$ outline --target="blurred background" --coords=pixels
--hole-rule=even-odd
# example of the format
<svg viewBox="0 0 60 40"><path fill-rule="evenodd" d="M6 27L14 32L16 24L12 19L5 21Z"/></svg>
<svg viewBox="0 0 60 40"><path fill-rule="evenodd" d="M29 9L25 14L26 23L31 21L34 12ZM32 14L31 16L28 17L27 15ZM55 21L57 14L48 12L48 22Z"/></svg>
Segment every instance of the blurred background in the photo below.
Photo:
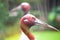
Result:
<svg viewBox="0 0 60 40"><path fill-rule="evenodd" d="M27 2L30 3L31 7L30 13L34 15L39 19L51 25L60 30L60 0L0 0L0 40L12 40L10 39L15 40L17 39L12 39L13 37L16 38L17 37L18 39L19 36L14 37L16 36L13 35L20 35L20 28L19 25L20 27L19 23L20 19L23 15L23 11L22 10L13 12L11 12L11 10L19 5L23 2ZM53 30L49 29L47 29L47 27L43 25L36 25L30 29L37 38L39 40L60 40L60 32L54 32ZM12 15L11 16L11 14L12 14Z"/></svg>

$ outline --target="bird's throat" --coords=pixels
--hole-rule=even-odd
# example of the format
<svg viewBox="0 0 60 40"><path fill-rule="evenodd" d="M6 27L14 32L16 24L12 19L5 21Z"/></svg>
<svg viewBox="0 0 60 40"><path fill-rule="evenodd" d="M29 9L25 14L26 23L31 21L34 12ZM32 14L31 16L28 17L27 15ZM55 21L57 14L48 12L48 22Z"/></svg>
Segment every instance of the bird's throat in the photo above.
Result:
<svg viewBox="0 0 60 40"><path fill-rule="evenodd" d="M35 40L35 39L34 35L30 32L29 27L28 29L25 25L25 27L21 26L22 31L26 34L24 35L28 35L26 36L31 40Z"/></svg>

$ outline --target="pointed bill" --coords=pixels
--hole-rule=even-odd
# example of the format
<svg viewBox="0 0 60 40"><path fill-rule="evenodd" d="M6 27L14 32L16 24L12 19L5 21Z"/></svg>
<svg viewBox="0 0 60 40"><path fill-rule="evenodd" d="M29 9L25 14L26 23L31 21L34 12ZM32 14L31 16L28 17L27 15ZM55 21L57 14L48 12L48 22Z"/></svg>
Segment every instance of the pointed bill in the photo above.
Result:
<svg viewBox="0 0 60 40"><path fill-rule="evenodd" d="M16 7L11 10L11 12L13 12L21 10L21 6L20 5Z"/></svg>
<svg viewBox="0 0 60 40"><path fill-rule="evenodd" d="M36 24L40 24L45 25L45 26L54 30L59 31L59 30L52 26L36 18L35 22Z"/></svg>

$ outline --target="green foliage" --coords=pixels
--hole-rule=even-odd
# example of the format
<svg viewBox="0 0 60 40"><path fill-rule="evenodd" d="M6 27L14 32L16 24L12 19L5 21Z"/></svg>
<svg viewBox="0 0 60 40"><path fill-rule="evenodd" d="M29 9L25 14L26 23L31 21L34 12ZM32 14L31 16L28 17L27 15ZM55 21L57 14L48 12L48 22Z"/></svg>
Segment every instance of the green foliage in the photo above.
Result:
<svg viewBox="0 0 60 40"><path fill-rule="evenodd" d="M54 21L56 15L54 11L52 13L51 11L48 17L48 18L50 21Z"/></svg>
<svg viewBox="0 0 60 40"><path fill-rule="evenodd" d="M53 26L57 28L58 29L60 29L59 25L60 27L60 21L57 20L57 17L60 17L60 6L58 6L54 8L53 7L50 13L49 14L48 19L48 23Z"/></svg>
<svg viewBox="0 0 60 40"><path fill-rule="evenodd" d="M31 0L20 0L20 2L29 2Z"/></svg>
<svg viewBox="0 0 60 40"><path fill-rule="evenodd" d="M5 3L0 3L0 22L2 22L2 23L7 19L8 15L7 9L4 4Z"/></svg>
<svg viewBox="0 0 60 40"><path fill-rule="evenodd" d="M32 10L29 12L38 18L40 18L40 16L41 12L36 10Z"/></svg>
<svg viewBox="0 0 60 40"><path fill-rule="evenodd" d="M17 27L16 24L15 24L17 21L18 20L18 17L12 17L12 16L9 16L9 14L10 12L8 11L8 5L6 3L7 0L4 0L2 1L2 0L0 0L0 40L4 40L5 37L10 34L12 34L12 33L14 34L14 33L16 33L18 29L19 30L18 26L19 27L17 23ZM13 32L12 32L13 29ZM20 17L19 18L20 19ZM8 24L10 24L8 25ZM19 15L20 16L20 15ZM11 24L12 24L12 25ZM14 24L14 25L13 24ZM11 26L10 25L11 25ZM15 26L14 25L15 25Z"/></svg>
<svg viewBox="0 0 60 40"><path fill-rule="evenodd" d="M19 19L20 21L20 19L23 15L23 13L21 9L17 14L19 15L15 16L8 16L7 20L5 20L4 24L9 26L10 25L14 25Z"/></svg>
<svg viewBox="0 0 60 40"><path fill-rule="evenodd" d="M33 33L35 36L37 40L60 40L60 32L48 31L40 31L36 32L33 32Z"/></svg>
<svg viewBox="0 0 60 40"><path fill-rule="evenodd" d="M24 14L22 10L19 10L18 12L18 16L16 16L20 19L23 15Z"/></svg>

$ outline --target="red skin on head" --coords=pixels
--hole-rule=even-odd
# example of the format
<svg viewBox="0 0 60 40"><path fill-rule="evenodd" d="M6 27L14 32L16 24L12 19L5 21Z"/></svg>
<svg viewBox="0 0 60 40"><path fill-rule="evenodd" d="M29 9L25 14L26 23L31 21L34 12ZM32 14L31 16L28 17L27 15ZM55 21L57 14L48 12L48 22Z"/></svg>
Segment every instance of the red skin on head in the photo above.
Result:
<svg viewBox="0 0 60 40"><path fill-rule="evenodd" d="M27 12L29 11L31 7L30 4L25 2L26 3L22 3L21 6L21 7L24 12L28 11Z"/></svg>
<svg viewBox="0 0 60 40"><path fill-rule="evenodd" d="M24 24L30 28L31 26L35 25L34 20L35 22L35 18L28 15L29 16L22 17L21 22L23 24ZM24 20L26 20L27 18L28 22L24 22Z"/></svg>
<svg viewBox="0 0 60 40"><path fill-rule="evenodd" d="M29 11L30 9L30 5L24 6L26 5L22 5L22 10L25 11Z"/></svg>

